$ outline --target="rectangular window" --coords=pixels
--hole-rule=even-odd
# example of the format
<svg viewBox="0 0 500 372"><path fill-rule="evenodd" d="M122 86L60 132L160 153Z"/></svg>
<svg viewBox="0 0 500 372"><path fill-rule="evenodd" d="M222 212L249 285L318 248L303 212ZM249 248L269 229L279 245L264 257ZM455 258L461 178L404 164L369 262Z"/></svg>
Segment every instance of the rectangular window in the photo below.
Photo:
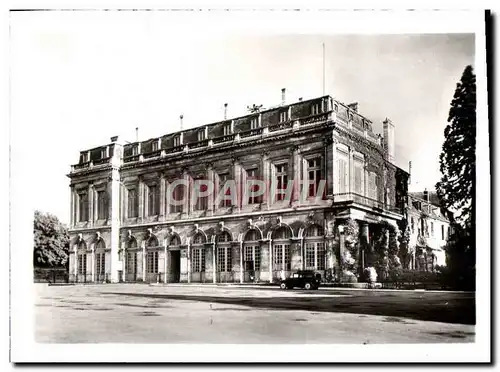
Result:
<svg viewBox="0 0 500 372"><path fill-rule="evenodd" d="M147 273L150 274L157 274L158 272L158 253L159 252L156 251L152 252L148 252L147 255Z"/></svg>
<svg viewBox="0 0 500 372"><path fill-rule="evenodd" d="M148 187L148 215L150 216L159 215L159 191L157 186L156 185L152 185Z"/></svg>
<svg viewBox="0 0 500 372"><path fill-rule="evenodd" d="M194 248L192 251L192 271L195 272L204 272L205 270L205 252L204 248Z"/></svg>
<svg viewBox="0 0 500 372"><path fill-rule="evenodd" d="M103 276L105 273L105 253L97 253L96 256L96 274L99 276Z"/></svg>
<svg viewBox="0 0 500 372"><path fill-rule="evenodd" d="M138 273L137 272L137 256L135 251L133 252L127 252L127 254L126 259L127 257L126 267L127 273L132 274Z"/></svg>
<svg viewBox="0 0 500 372"><path fill-rule="evenodd" d="M309 270L314 270L316 266L315 246L312 244L308 243L305 247L306 263L306 269Z"/></svg>
<svg viewBox="0 0 500 372"><path fill-rule="evenodd" d="M219 272L228 272L232 271L231 263L232 261L231 252L231 248L229 247L217 247L217 267Z"/></svg>
<svg viewBox="0 0 500 372"><path fill-rule="evenodd" d="M100 151L100 158L103 159L107 157L107 149L105 148L101 148Z"/></svg>
<svg viewBox="0 0 500 372"><path fill-rule="evenodd" d="M184 193L185 195L186 186L181 184L177 184L173 190L171 191L172 195L172 199L176 201L176 202L171 204L171 212L174 213L179 213L183 212L183 205L179 203L176 203L181 201L185 198Z"/></svg>
<svg viewBox="0 0 500 372"><path fill-rule="evenodd" d="M362 166L360 165L355 165L354 170L354 189L355 193L360 194L358 195L363 195L362 184Z"/></svg>
<svg viewBox="0 0 500 372"><path fill-rule="evenodd" d="M247 175L247 180L253 180L251 179L257 180L258 178L258 170L256 169L250 169L246 171ZM248 204L257 204L261 202L261 198L260 196L256 196L250 195L248 198ZM258 189L258 185L253 185L251 189L249 190L253 191L257 191Z"/></svg>
<svg viewBox="0 0 500 372"><path fill-rule="evenodd" d="M138 155L138 145L134 145L132 148L132 154L133 156Z"/></svg>
<svg viewBox="0 0 500 372"><path fill-rule="evenodd" d="M79 221L82 222L88 221L88 197L87 193L80 193L82 194L78 194L79 208Z"/></svg>
<svg viewBox="0 0 500 372"><path fill-rule="evenodd" d="M376 182L376 173L372 172L369 175L369 198L376 200L378 200L378 194Z"/></svg>
<svg viewBox="0 0 500 372"><path fill-rule="evenodd" d="M226 136L231 134L231 126L230 124L226 124L225 126L224 124L223 131L223 135Z"/></svg>
<svg viewBox="0 0 500 372"><path fill-rule="evenodd" d="M275 244L273 247L273 254L274 270L278 271L283 270L291 270L290 252L290 248L289 244Z"/></svg>
<svg viewBox="0 0 500 372"><path fill-rule="evenodd" d="M321 158L317 157L319 158L309 159L307 162L308 186L308 197L321 197L321 195L317 195L318 191L319 184L321 180Z"/></svg>
<svg viewBox="0 0 500 372"><path fill-rule="evenodd" d="M441 230L442 240L445 240L445 229L444 225L441 225Z"/></svg>
<svg viewBox="0 0 500 372"><path fill-rule="evenodd" d="M78 257L78 274L83 275L87 274L86 273L86 269L87 265L86 263L87 255L85 254L79 254Z"/></svg>
<svg viewBox="0 0 500 372"><path fill-rule="evenodd" d="M180 144L180 136L176 135L178 136L174 136L173 141L173 146L175 147L180 146L181 142Z"/></svg>
<svg viewBox="0 0 500 372"><path fill-rule="evenodd" d="M258 118L259 117L253 117L255 118L251 118L250 125L251 129L255 129L259 127Z"/></svg>
<svg viewBox="0 0 500 372"><path fill-rule="evenodd" d="M288 111L282 111L281 110L279 119L280 123L282 123L288 121Z"/></svg>
<svg viewBox="0 0 500 372"><path fill-rule="evenodd" d="M314 115L318 115L320 113L321 105L318 103L311 105L311 114Z"/></svg>
<svg viewBox="0 0 500 372"><path fill-rule="evenodd" d="M203 196L201 197L197 197L196 199L196 203L194 207L195 210L207 210L208 208L208 196ZM208 188L207 184L203 184L205 183L199 185L200 191L202 193L206 193ZM197 178L198 181L203 180L206 178L202 176L202 177Z"/></svg>
<svg viewBox="0 0 500 372"><path fill-rule="evenodd" d="M85 153L81 153L80 156L80 163L83 163L88 162L88 154L86 151Z"/></svg>
<svg viewBox="0 0 500 372"><path fill-rule="evenodd" d="M152 144L152 150L153 152L158 150L159 146L159 145L158 141L154 141Z"/></svg>
<svg viewBox="0 0 500 372"><path fill-rule="evenodd" d="M244 252L245 268L246 271L260 271L260 247L258 246L245 246Z"/></svg>
<svg viewBox="0 0 500 372"><path fill-rule="evenodd" d="M137 191L134 187L133 189L128 189L128 217L130 218L137 217L138 215L138 200Z"/></svg>
<svg viewBox="0 0 500 372"><path fill-rule="evenodd" d="M108 218L108 203L107 192L105 191L99 191L97 192L98 210L98 219L100 220L104 220Z"/></svg>
<svg viewBox="0 0 500 372"><path fill-rule="evenodd" d="M325 261L326 257L325 253L325 247L323 242L318 242L317 244L316 242L317 262L317 270L325 270Z"/></svg>
<svg viewBox="0 0 500 372"><path fill-rule="evenodd" d="M223 188L225 184L230 178L229 173L219 174L219 194ZM227 200L221 200L220 202L220 206L223 207L230 207L232 203L230 199L225 199ZM225 192L225 196L227 197L231 195L231 190L228 188Z"/></svg>
<svg viewBox="0 0 500 372"><path fill-rule="evenodd" d="M202 130L198 131L198 141L202 141L205 140L205 130Z"/></svg>
<svg viewBox="0 0 500 372"><path fill-rule="evenodd" d="M323 242L315 242L313 243L306 243L305 247L306 261L306 270L325 270L325 251Z"/></svg>
<svg viewBox="0 0 500 372"><path fill-rule="evenodd" d="M277 181L276 190L276 200L280 201L284 200L285 196L285 194L288 182L288 164L278 164L280 165L276 165L276 183Z"/></svg>
<svg viewBox="0 0 500 372"><path fill-rule="evenodd" d="M339 157L337 161L338 175L338 193L347 193L348 191L348 173L347 160Z"/></svg>
<svg viewBox="0 0 500 372"><path fill-rule="evenodd" d="M434 237L434 223L432 222L430 222L431 232L431 236Z"/></svg>

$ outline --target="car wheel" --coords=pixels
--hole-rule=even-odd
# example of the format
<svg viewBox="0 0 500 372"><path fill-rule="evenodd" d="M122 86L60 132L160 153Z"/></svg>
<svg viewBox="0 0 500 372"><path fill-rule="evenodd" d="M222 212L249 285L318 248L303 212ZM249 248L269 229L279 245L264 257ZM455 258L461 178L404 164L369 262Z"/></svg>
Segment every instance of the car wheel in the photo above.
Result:
<svg viewBox="0 0 500 372"><path fill-rule="evenodd" d="M280 288L284 290L289 288L287 287L286 283L281 283L280 286Z"/></svg>
<svg viewBox="0 0 500 372"><path fill-rule="evenodd" d="M311 283L306 283L304 287L306 290L310 290L312 288Z"/></svg>

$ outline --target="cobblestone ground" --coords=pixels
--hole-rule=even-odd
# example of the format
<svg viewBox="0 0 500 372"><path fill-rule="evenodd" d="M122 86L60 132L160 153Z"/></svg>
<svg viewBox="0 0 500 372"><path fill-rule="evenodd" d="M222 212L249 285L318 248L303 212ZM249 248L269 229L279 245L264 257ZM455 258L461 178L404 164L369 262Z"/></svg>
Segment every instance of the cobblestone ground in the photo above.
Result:
<svg viewBox="0 0 500 372"><path fill-rule="evenodd" d="M143 284L116 284L61 286L36 285L37 297L35 303L35 334L37 342L60 343L249 343L438 343L475 342L475 299L473 293L348 290L322 289L315 291L284 291L271 287L205 286L183 285L150 286Z"/></svg>

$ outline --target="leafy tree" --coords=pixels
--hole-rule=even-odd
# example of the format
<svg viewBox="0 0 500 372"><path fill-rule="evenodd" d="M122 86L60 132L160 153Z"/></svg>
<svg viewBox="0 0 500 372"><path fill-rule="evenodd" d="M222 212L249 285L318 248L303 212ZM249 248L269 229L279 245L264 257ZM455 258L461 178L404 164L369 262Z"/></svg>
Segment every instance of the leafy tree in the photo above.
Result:
<svg viewBox="0 0 500 372"><path fill-rule="evenodd" d="M467 66L463 72L461 80L457 85L449 113L448 124L444 131L445 137L440 158L440 168L443 178L435 185L443 207L455 213L455 218L452 224L452 233L446 247L450 278L456 287L473 289L475 285L475 167L476 133L476 79L471 66Z"/></svg>
<svg viewBox="0 0 500 372"><path fill-rule="evenodd" d="M436 189L443 205L447 209L458 211L457 220L464 225L470 224L473 219L474 206L475 176L476 124L476 79L471 66L467 66L464 71L461 80L457 85L449 113L448 121L449 123L444 132L445 138L440 156L440 170L443 178L436 184Z"/></svg>
<svg viewBox="0 0 500 372"><path fill-rule="evenodd" d="M48 213L45 214L39 211L35 211L34 220L34 267L49 267L62 266L66 265L68 259L69 237L67 229L58 219L58 218Z"/></svg>

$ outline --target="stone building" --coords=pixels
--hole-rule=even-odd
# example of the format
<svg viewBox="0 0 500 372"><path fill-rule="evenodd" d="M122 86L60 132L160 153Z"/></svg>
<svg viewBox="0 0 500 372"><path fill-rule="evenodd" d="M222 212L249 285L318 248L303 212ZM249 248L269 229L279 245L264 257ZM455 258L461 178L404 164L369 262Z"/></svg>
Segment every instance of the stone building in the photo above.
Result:
<svg viewBox="0 0 500 372"><path fill-rule="evenodd" d="M425 190L422 192L410 192L408 198L408 222L410 234L410 239L409 243L411 254L411 259L408 266L412 269L423 271L433 271L437 265L446 266L446 258L445 247L451 232L450 221L448 214L440 206L439 199L435 193Z"/></svg>
<svg viewBox="0 0 500 372"><path fill-rule="evenodd" d="M69 174L71 194L70 247L70 280L80 282L108 281L185 282L271 282L298 269L316 270L330 280L356 280L366 265L387 266L390 262L388 243L404 216L408 174L394 165L394 125L388 119L383 122L384 136L374 134L370 120L361 115L356 104L346 105L328 96L286 104L283 91L283 104L269 109L256 108L246 115L134 143L125 143L115 136L108 144L81 152L78 164L73 165ZM254 180L262 181L266 186L264 194L256 196L256 189L248 186ZM374 251L375 242L385 238L382 254ZM213 185L213 192L207 192L209 187L194 189L193 185L203 185L204 180ZM231 201L216 195L231 195ZM234 189L225 190L232 181Z"/></svg>

